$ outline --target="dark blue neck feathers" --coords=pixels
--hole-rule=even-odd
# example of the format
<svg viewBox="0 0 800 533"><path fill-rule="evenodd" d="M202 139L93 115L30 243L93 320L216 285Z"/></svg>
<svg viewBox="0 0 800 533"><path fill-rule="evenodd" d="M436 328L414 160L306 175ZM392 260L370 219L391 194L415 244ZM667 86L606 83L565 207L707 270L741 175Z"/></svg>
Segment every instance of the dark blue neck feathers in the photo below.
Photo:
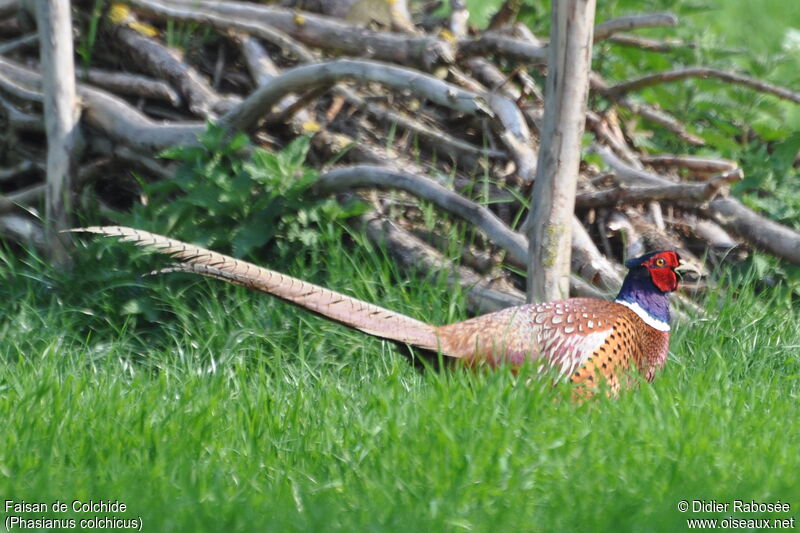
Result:
<svg viewBox="0 0 800 533"><path fill-rule="evenodd" d="M670 319L669 302L669 298L668 293L663 292L655 286L646 268L633 268L629 272L624 281L616 300L636 304L640 307L652 317L658 320L668 324Z"/></svg>

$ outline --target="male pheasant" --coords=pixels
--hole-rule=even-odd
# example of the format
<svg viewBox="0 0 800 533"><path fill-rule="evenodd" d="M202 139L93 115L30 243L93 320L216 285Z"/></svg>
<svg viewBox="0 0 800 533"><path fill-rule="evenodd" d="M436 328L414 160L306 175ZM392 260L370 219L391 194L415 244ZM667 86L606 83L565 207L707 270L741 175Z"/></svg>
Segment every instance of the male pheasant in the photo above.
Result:
<svg viewBox="0 0 800 533"><path fill-rule="evenodd" d="M164 271L184 271L216 278L271 294L369 334L462 360L470 364L520 364L527 359L543 361L577 384L594 387L604 380L616 391L627 371L635 369L650 382L667 360L670 328L669 295L678 285L676 271L682 264L677 253L670 251L655 252L627 261L628 273L615 301L581 298L512 307L449 325L435 326L348 296L221 254L151 233L121 226L105 226L73 230L114 236L168 255L180 262Z"/></svg>

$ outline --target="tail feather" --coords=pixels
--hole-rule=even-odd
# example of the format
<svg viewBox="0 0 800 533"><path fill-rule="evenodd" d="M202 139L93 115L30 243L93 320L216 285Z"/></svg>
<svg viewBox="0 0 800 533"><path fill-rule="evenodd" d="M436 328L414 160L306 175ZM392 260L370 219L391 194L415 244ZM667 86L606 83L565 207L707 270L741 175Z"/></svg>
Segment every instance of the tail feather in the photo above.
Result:
<svg viewBox="0 0 800 533"><path fill-rule="evenodd" d="M412 318L313 284L215 252L159 235L123 226L95 226L70 230L77 232L86 232L118 237L123 241L154 250L178 260L178 264L155 273L178 271L189 272L222 280L270 294L308 309L335 321L355 328L371 335L412 345L423 349L435 351L439 348L435 327Z"/></svg>

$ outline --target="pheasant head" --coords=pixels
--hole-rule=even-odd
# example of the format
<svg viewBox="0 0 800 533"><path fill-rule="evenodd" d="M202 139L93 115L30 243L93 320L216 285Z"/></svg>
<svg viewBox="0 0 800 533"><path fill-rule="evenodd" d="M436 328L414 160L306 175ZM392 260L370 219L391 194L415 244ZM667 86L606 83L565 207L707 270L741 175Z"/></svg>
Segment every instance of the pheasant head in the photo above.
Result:
<svg viewBox="0 0 800 533"><path fill-rule="evenodd" d="M678 288L677 270L684 266L677 252L671 251L658 251L628 260L625 265L629 270L615 302L630 308L648 325L660 331L669 331L670 312L668 294Z"/></svg>

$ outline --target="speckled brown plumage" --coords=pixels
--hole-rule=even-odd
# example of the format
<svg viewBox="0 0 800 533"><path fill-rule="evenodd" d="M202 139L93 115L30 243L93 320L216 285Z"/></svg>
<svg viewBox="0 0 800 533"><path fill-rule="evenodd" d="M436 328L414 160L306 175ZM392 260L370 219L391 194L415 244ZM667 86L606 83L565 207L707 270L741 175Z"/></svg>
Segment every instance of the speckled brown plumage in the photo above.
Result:
<svg viewBox="0 0 800 533"><path fill-rule="evenodd" d="M179 262L167 271L185 271L216 278L274 295L334 320L373 335L460 359L471 365L521 364L526 361L540 361L552 367L581 387L593 389L605 380L614 391L621 386L629 370L637 369L645 379L651 380L666 361L669 339L668 312L665 296L677 286L674 270L680 260L674 252L652 253L627 263L631 269L616 302L582 298L513 307L450 325L434 326L360 300L236 259L162 236L126 227L108 226L75 230L114 236L171 256Z"/></svg>
<svg viewBox="0 0 800 533"><path fill-rule="evenodd" d="M649 326L632 310L618 303L584 298L574 298L569 300L509 308L458 323L437 328L442 353L473 363L499 364L505 362L516 366L526 360L541 360L568 376L573 383L589 385L596 384L604 377L614 389L620 385L618 375L634 367L648 380L652 380L654 374L666 361L670 333L659 331Z"/></svg>

